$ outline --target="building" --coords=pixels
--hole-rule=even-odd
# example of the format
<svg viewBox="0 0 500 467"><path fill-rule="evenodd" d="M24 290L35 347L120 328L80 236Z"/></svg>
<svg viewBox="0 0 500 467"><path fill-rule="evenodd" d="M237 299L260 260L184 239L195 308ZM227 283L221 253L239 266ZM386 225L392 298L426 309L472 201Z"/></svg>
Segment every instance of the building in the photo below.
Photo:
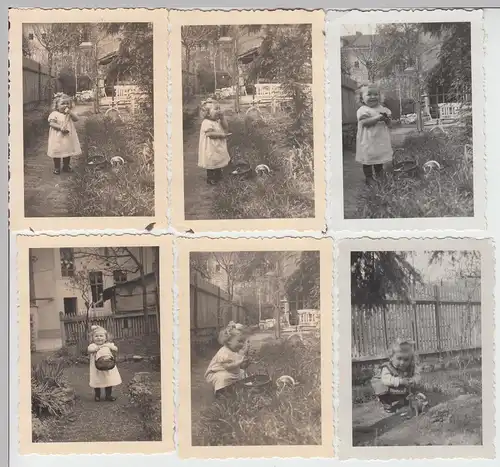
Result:
<svg viewBox="0 0 500 467"><path fill-rule="evenodd" d="M142 297L134 293L135 284L141 276L131 258L114 258L111 262L106 259L108 253L106 248L94 249L46 248L30 250L30 310L34 329L33 336L37 350L54 350L62 346L62 335L60 313L65 317L76 317L87 313L86 299L92 302L89 313L90 317L108 316L119 312L142 311ZM158 266L156 250L151 247L134 247L129 250L143 265L146 279L150 285L154 281ZM150 293L148 297L148 306L156 306L156 294ZM98 255L87 255L90 250ZM156 288L155 284L148 289ZM117 286L120 290L115 294Z"/></svg>

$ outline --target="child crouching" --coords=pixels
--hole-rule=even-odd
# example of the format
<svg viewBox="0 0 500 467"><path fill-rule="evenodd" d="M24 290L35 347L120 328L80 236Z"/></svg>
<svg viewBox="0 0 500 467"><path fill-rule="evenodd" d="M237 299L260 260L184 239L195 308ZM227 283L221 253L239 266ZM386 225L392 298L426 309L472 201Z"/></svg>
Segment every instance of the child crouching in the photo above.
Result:
<svg viewBox="0 0 500 467"><path fill-rule="evenodd" d="M248 343L248 335L243 325L231 321L226 328L219 334L219 342L222 346L210 362L205 373L205 378L208 383L212 384L216 398L231 392L236 388L238 382L246 376L245 369L249 366L248 352L249 348Z"/></svg>
<svg viewBox="0 0 500 467"><path fill-rule="evenodd" d="M411 387L418 383L420 379L419 369L417 364L412 342L398 339L391 347L391 352L389 361L382 364L377 372L372 379L371 383L375 393L386 412L392 413L396 411L409 403L408 398Z"/></svg>

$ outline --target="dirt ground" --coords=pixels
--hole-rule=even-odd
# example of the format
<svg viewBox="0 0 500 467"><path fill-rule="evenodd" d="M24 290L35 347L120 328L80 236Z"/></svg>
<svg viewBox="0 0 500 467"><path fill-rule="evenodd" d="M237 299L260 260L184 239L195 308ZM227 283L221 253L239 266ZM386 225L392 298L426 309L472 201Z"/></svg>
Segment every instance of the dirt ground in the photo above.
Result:
<svg viewBox="0 0 500 467"><path fill-rule="evenodd" d="M69 416L54 420L50 425L50 436L42 442L92 442L147 441L138 413L131 406L127 394L127 385L136 373L144 371L149 372L153 383L157 388L158 399L160 396L160 373L152 371L144 362L121 363L118 367L123 383L113 389L113 395L118 399L114 402L95 402L93 391L89 386L89 368L85 365L74 366L67 369L65 373L69 383L73 388L77 397L74 410Z"/></svg>
<svg viewBox="0 0 500 467"><path fill-rule="evenodd" d="M47 132L42 134L34 144L24 150L24 191L25 217L70 217L74 215L68 210L67 200L72 178L71 174L62 173L58 176L53 174L53 160L47 156L48 132L48 122L47 125ZM86 119L91 112L92 105L78 105L75 110L80 117L75 124L81 144L83 140L83 131ZM75 169L83 160L83 156L72 159L72 165Z"/></svg>

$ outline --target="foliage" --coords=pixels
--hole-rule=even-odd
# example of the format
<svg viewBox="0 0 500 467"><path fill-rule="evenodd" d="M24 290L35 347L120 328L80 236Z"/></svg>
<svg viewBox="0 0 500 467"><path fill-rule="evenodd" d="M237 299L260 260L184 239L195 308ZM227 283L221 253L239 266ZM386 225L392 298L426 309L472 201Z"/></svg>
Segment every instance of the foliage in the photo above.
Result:
<svg viewBox="0 0 500 467"><path fill-rule="evenodd" d="M32 48L29 40L25 33L23 31L22 38L22 51L23 57L25 57L30 58L32 53Z"/></svg>
<svg viewBox="0 0 500 467"><path fill-rule="evenodd" d="M128 394L131 405L138 410L142 422L143 428L149 441L161 441L161 415L160 404L153 390L151 380L148 373L136 373L128 385Z"/></svg>
<svg viewBox="0 0 500 467"><path fill-rule="evenodd" d="M223 398L214 402L212 406L202 411L200 424L193 426L193 442L197 445L211 446L218 445L226 446L265 445L321 445L321 372L320 343L318 339L312 338L301 345L294 346L286 342L266 344L258 351L256 365L265 369L269 374L273 385L263 393L253 393L244 389L239 389L234 397ZM278 388L275 383L276 379L283 375L290 375L298 384L292 387Z"/></svg>
<svg viewBox="0 0 500 467"><path fill-rule="evenodd" d="M232 135L228 142L229 150L235 161L242 157L253 167L262 164L267 164L272 171L271 177L261 177L245 180L230 176L216 188L217 193L214 199L213 211L216 218L223 219L293 218L314 217L314 156L312 146L306 143L296 147L291 147L287 138L287 130L293 122L288 117L272 118L267 122L246 117L246 119L236 118L230 121L230 131Z"/></svg>
<svg viewBox="0 0 500 467"><path fill-rule="evenodd" d="M50 415L51 416L62 416L68 414L72 410L74 398L73 390L68 384L63 374L65 366L63 362L54 363L47 360L43 360L38 364L32 367L31 376L31 396L32 412L38 417Z"/></svg>
<svg viewBox="0 0 500 467"><path fill-rule="evenodd" d="M408 299L413 281L420 281L421 277L418 271L407 261L407 257L404 252L382 251L353 251L351 255L351 303L365 310L371 310L386 306L385 300L392 296L396 296Z"/></svg>
<svg viewBox="0 0 500 467"><path fill-rule="evenodd" d="M481 252L476 250L467 250L451 251L433 250L430 255L429 263L431 264L442 263L445 259L450 262L454 270L454 276L457 278L472 279L481 279Z"/></svg>
<svg viewBox="0 0 500 467"><path fill-rule="evenodd" d="M130 121L120 122L104 116L96 116L86 119L83 143L84 152L90 157L102 157L108 166L101 169L95 166L83 164L75 170L74 183L69 201L70 209L74 216L81 217L150 216L154 215L154 162L153 139L150 133L151 128L140 115ZM115 156L121 156L126 162L115 169L109 168L109 160Z"/></svg>
<svg viewBox="0 0 500 467"><path fill-rule="evenodd" d="M446 89L450 100L456 102L463 102L467 95L471 93L472 72L471 61L471 24L468 22L425 23L423 26L424 30L434 36L443 40L439 55L439 62L432 71L429 77L429 83Z"/></svg>
<svg viewBox="0 0 500 467"><path fill-rule="evenodd" d="M286 285L286 292L289 297L293 297L298 293L307 298L310 307L316 309L320 309L320 256L318 251L303 251L297 261L297 268L287 280Z"/></svg>
<svg viewBox="0 0 500 467"><path fill-rule="evenodd" d="M44 422L34 414L32 414L32 421L31 425L32 429L32 442L39 442L46 438L48 434L48 428Z"/></svg>
<svg viewBox="0 0 500 467"><path fill-rule="evenodd" d="M120 44L117 56L110 65L108 72L119 76L120 73L126 73L131 79L136 84L149 96L151 103L153 99L153 90L154 86L153 79L153 27L152 23L134 22L128 23L112 23L107 26L108 33L113 34L118 34L120 37Z"/></svg>

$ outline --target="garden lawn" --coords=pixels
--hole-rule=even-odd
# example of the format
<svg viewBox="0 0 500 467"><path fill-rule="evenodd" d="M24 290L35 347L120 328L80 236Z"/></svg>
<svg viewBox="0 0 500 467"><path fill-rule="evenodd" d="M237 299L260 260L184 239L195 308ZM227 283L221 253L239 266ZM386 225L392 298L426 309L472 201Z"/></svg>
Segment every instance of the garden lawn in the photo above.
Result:
<svg viewBox="0 0 500 467"><path fill-rule="evenodd" d="M150 372L155 399L160 400L161 396L160 381L160 372L154 372L148 364L141 362L127 362L118 365L123 382L120 386L114 388L113 394L118 398L115 402L95 402L93 391L89 386L89 365L74 365L65 369L65 376L76 393L77 398L73 413L59 418L47 417L42 420L45 425L44 436L39 442L91 442L150 441L144 431L138 411L131 407L130 401L127 395L127 385L136 372Z"/></svg>
<svg viewBox="0 0 500 467"><path fill-rule="evenodd" d="M242 180L227 171L224 181L216 187L212 209L214 217L220 219L298 218L307 218L314 217L314 160L312 142L312 117L310 135L295 137L289 133L293 122L287 115L282 114L277 116L264 116L265 119L239 116L229 118L229 130L232 134L228 140L229 151L234 162L245 160L253 168L260 164L266 164L271 170L271 175Z"/></svg>
<svg viewBox="0 0 500 467"><path fill-rule="evenodd" d="M105 167L100 168L83 163L75 172L73 185L69 201L73 215L83 217L148 216L154 215L154 158L152 130L153 121L142 116L125 118L124 122L98 114L86 120L83 136L82 147L88 161L96 157L106 159ZM112 168L110 162L115 156L123 158L125 164Z"/></svg>
<svg viewBox="0 0 500 467"><path fill-rule="evenodd" d="M360 190L355 218L399 218L472 217L474 213L473 182L473 160L466 160L464 154L464 145L469 141L461 129L449 129L447 135L436 131L408 135L399 147L395 147L395 163L404 160L416 160L420 169L417 176L397 177L388 169L386 176L371 187L364 187ZM442 170L433 169L427 176L422 169L423 164L432 160L441 164Z"/></svg>
<svg viewBox="0 0 500 467"><path fill-rule="evenodd" d="M319 339L311 337L303 344L279 341L264 343L256 349L253 359L256 363L249 368L250 373L268 373L273 383L265 392L254 394L245 389L238 390L235 396L215 401L211 392L211 387L202 381L202 376L208 362L198 362L192 373L192 414L198 413L192 419L192 445L210 446L281 445L319 445L321 441L321 399L320 350ZM284 375L290 375L300 384L279 389L275 383L276 379Z"/></svg>

